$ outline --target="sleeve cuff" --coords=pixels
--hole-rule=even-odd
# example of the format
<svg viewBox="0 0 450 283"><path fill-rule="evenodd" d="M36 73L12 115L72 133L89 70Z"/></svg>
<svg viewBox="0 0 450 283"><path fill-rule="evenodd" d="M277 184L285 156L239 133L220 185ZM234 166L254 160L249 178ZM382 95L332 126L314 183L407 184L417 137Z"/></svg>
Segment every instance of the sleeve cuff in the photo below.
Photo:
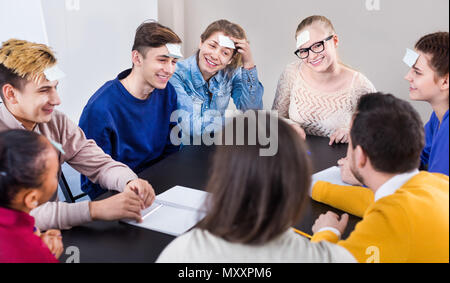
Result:
<svg viewBox="0 0 450 283"><path fill-rule="evenodd" d="M340 231L335 228L331 227L323 227L325 228L321 228L317 233L319 233L323 231L330 231L337 235L339 240L341 238L341 234Z"/></svg>
<svg viewBox="0 0 450 283"><path fill-rule="evenodd" d="M256 64L252 69L248 70L244 68L242 68L243 79L244 83L248 88L251 93L257 88L257 85L259 81L257 71Z"/></svg>
<svg viewBox="0 0 450 283"><path fill-rule="evenodd" d="M321 230L321 232L318 232L314 234L311 240L311 242L315 243L323 241L326 241L332 243L337 243L339 240L340 239L338 235L332 231L330 230Z"/></svg>

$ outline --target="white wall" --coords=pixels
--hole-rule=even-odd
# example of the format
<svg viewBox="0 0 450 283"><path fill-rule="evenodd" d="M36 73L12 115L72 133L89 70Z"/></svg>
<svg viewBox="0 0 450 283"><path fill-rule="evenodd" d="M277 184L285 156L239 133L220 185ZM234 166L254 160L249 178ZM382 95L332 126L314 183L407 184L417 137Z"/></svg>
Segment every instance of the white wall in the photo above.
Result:
<svg viewBox="0 0 450 283"><path fill-rule="evenodd" d="M159 0L161 5L160 10L160 22L173 28L177 32L181 30L184 36L186 58L196 50L200 35L210 22L223 18L238 23L245 29L250 40L260 79L265 87L264 106L267 109L271 108L279 76L287 64L297 59L293 53L295 46L294 34L297 26L303 18L315 14L321 14L331 19L341 40L339 51L343 62L361 71L373 82L379 91L390 92L403 99L409 99L408 92L409 85L403 78L408 69L402 60L406 47L412 48L417 40L424 34L440 30L449 31L449 0L380 0L379 10L367 10L366 2L374 3L379 0L319 0L310 1L288 0L184 0L184 29L173 27L174 15L167 12L180 7L172 0ZM427 103L412 102L424 121L428 120L431 110Z"/></svg>
<svg viewBox="0 0 450 283"><path fill-rule="evenodd" d="M0 0L0 43L12 38L22 39L45 44L48 44L48 38L45 27L45 22L42 9L41 0Z"/></svg>
<svg viewBox="0 0 450 283"><path fill-rule="evenodd" d="M115 78L121 71L131 67L131 49L133 44L136 28L145 20L158 18L157 0L134 0L130 1L116 0L42 0L43 9L47 28L49 43L56 53L61 68L67 75L66 79L61 80L58 88L63 104L57 108L65 113L77 124L83 108L96 90L107 81ZM6 0L12 2L17 0Z"/></svg>

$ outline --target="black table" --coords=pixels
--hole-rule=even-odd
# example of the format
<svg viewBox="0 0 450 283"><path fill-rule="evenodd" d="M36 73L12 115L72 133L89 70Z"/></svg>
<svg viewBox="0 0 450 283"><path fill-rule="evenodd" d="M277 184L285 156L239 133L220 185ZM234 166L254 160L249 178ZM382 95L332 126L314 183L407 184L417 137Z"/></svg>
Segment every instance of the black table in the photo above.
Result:
<svg viewBox="0 0 450 283"><path fill-rule="evenodd" d="M103 221L96 221L62 232L64 247L75 246L80 250L80 262L155 262L161 252L174 238L173 236L125 224L118 221L107 222ZM174 186L179 185L199 189L204 189L209 175L209 162L215 147L197 146L187 146L177 153L170 156L141 173L138 177L149 180L158 195ZM336 145L329 147L327 138L308 136L307 141L313 166L314 173L335 165L337 160L346 154L347 145ZM307 233L312 234L311 228L316 218L329 210L339 214L343 212L309 199L305 208L302 220L295 227ZM346 238L360 219L350 215L349 226L342 237ZM59 260L64 263L68 256L63 254Z"/></svg>

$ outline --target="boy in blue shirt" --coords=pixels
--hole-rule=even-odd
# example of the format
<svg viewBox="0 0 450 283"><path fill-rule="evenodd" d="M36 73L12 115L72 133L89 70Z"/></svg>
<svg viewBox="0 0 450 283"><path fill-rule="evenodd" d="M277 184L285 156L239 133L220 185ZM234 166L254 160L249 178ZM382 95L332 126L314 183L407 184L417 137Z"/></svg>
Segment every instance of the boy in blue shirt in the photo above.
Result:
<svg viewBox="0 0 450 283"><path fill-rule="evenodd" d="M182 56L180 50L181 39L171 30L155 22L148 22L143 24L137 29L132 54L133 68L120 73L115 80L106 82L90 99L84 109L80 119L79 125L84 131L88 139L94 139L101 148L114 159L127 165L137 174L179 148L170 142L170 132L176 124L170 122L170 117L177 108L177 96L175 90L169 81L175 71L177 60ZM91 182L85 176L81 176L81 189L94 199L105 192L99 185Z"/></svg>
<svg viewBox="0 0 450 283"><path fill-rule="evenodd" d="M415 45L416 52L419 57L406 76L405 79L410 82L410 99L417 101L425 101L429 103L434 110L429 121L425 126L426 144L421 155L421 167L426 168L430 172L434 172L449 175L449 126L448 122L449 108L449 32L436 32L422 37Z"/></svg>

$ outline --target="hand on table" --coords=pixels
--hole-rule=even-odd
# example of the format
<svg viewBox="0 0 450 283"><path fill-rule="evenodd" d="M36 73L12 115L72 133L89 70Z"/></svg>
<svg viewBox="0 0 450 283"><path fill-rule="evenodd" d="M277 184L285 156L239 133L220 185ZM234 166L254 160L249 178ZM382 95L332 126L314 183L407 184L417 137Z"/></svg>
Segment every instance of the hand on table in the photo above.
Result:
<svg viewBox="0 0 450 283"><path fill-rule="evenodd" d="M137 179L130 181L126 186L125 190L130 190L136 193L141 199L144 203L144 209L148 207L154 202L155 198L155 193L153 188L146 180L140 179Z"/></svg>
<svg viewBox="0 0 450 283"><path fill-rule="evenodd" d="M59 230L49 230L44 233L40 233L40 237L41 239L46 245L50 251L57 259L60 257L64 250L61 233Z"/></svg>
<svg viewBox="0 0 450 283"><path fill-rule="evenodd" d="M336 214L330 211L329 211L325 214L321 214L319 217L315 222L312 228L313 233L317 233L320 229L327 227L329 227L337 229L341 234L342 235L343 234L348 223L349 215L345 213L340 217Z"/></svg>
<svg viewBox="0 0 450 283"><path fill-rule="evenodd" d="M349 141L349 129L344 128L340 128L331 134L330 139L329 145L331 146L334 143L338 144L339 143L348 143Z"/></svg>

